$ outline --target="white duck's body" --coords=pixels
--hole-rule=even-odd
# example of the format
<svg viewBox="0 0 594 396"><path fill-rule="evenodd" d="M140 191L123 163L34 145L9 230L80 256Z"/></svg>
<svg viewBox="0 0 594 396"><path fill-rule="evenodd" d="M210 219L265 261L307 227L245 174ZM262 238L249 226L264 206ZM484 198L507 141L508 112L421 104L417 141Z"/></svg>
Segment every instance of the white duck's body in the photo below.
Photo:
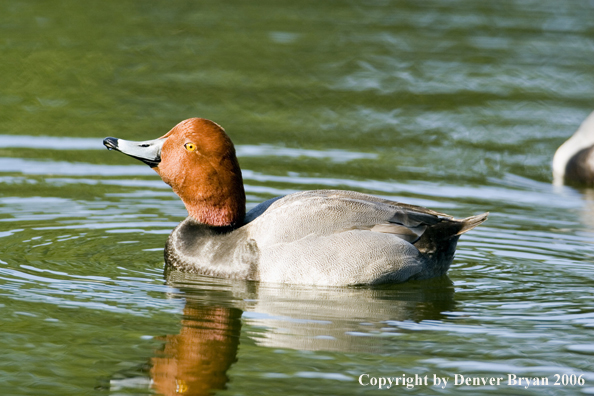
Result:
<svg viewBox="0 0 594 396"><path fill-rule="evenodd" d="M558 185L566 183L573 184L590 185L594 185L594 111L583 121L576 133L559 147L555 153L552 166L553 170L554 183Z"/></svg>

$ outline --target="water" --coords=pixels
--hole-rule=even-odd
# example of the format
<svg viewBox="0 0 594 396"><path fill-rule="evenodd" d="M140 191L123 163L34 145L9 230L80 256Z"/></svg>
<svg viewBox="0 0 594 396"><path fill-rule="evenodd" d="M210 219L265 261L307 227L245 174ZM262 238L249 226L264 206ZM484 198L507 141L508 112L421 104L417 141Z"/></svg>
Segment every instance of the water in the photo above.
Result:
<svg viewBox="0 0 594 396"><path fill-rule="evenodd" d="M3 395L94 395L201 394L238 395L359 394L378 393L378 385L363 385L384 377L427 377L428 384L394 385L388 392L419 394L567 395L594 394L594 192L552 185L550 163L555 150L593 109L594 1L474 1L216 2L29 2L17 0L0 4L0 351L0 382ZM187 215L180 201L147 166L101 146L103 136L145 141L162 135L180 120L195 116L210 118L224 126L236 144L246 184L249 208L273 196L309 189L328 188L351 189L424 206L460 217L491 211L488 222L462 237L448 278L371 288L315 288L239 282L164 272L162 250L169 231ZM504 378L500 385L454 385L456 374L469 378ZM508 385L508 376L548 378L546 385ZM450 377L446 386L434 384L434 377ZM571 374L585 383L570 385Z"/></svg>

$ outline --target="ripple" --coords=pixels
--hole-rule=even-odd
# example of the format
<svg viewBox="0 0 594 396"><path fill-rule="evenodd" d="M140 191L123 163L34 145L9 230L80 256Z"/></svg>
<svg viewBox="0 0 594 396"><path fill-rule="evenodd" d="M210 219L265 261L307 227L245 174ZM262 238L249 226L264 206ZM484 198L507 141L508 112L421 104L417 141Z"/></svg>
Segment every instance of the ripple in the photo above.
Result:
<svg viewBox="0 0 594 396"><path fill-rule="evenodd" d="M374 153L363 153L337 149L318 150L282 147L266 144L259 145L236 145L236 152L239 157L278 157L328 159L337 163L341 163L359 159L376 159L378 156ZM21 148L43 150L105 150L103 143L103 138L83 138L40 136L12 135L0 135L0 148Z"/></svg>
<svg viewBox="0 0 594 396"><path fill-rule="evenodd" d="M566 349L572 352L576 352L578 353L590 355L594 355L594 344L580 344L578 345L567 345Z"/></svg>

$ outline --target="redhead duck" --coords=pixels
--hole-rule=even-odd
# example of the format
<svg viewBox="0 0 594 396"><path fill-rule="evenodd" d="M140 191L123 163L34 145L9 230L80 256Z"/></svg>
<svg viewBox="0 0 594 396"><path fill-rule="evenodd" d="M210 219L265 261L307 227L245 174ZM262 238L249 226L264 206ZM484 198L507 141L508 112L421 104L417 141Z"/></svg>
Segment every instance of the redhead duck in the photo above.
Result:
<svg viewBox="0 0 594 396"><path fill-rule="evenodd" d="M562 183L594 186L594 112L592 112L583 122L576 132L565 142L559 147L555 153L552 164L554 180L554 184L564 184Z"/></svg>
<svg viewBox="0 0 594 396"><path fill-rule="evenodd" d="M260 204L246 214L243 181L233 144L221 126L207 119L193 118L181 122L159 139L135 142L109 137L102 142L109 149L114 149L144 162L154 169L182 200L189 214L171 233L165 247L165 262L178 270L220 277L280 283L338 286L395 283L444 275L451 264L459 236L486 220L488 213L458 220L450 216L421 207L396 202L353 191L327 190L304 191L274 198Z"/></svg>

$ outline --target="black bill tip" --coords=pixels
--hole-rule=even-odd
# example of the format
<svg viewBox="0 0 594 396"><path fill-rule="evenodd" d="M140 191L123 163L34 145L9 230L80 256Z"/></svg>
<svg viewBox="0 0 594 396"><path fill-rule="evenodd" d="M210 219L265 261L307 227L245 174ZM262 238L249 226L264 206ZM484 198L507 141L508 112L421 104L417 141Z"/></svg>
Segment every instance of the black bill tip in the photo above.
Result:
<svg viewBox="0 0 594 396"><path fill-rule="evenodd" d="M109 150L113 149L118 150L118 139L113 137L108 137L103 140L103 143L106 147Z"/></svg>

